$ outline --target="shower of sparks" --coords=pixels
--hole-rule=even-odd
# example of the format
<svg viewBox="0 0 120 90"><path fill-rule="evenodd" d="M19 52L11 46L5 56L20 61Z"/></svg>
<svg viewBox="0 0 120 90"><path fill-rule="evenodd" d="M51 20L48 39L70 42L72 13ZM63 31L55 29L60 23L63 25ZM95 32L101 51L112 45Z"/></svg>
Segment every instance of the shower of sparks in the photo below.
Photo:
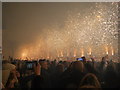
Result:
<svg viewBox="0 0 120 90"><path fill-rule="evenodd" d="M37 41L32 44L25 47L27 50L27 57L35 58L36 57L50 59L50 58L54 59L60 57L80 57L86 55L90 55L92 54L98 56L102 56L106 54L109 54L109 51L112 52L110 55L113 55L113 49L114 49L114 54L117 53L118 33L117 25L118 15L117 16L118 11L118 7L117 3L107 3L109 5L106 5L106 3L96 3L95 2L95 6L91 6L87 11L88 12L81 12L81 10L71 11L66 12L67 16L65 21L64 22L64 26L62 27L58 24L57 23L52 26L48 27L50 28L45 28ZM110 47L112 47L112 51L111 49ZM21 52L22 53L25 51Z"/></svg>

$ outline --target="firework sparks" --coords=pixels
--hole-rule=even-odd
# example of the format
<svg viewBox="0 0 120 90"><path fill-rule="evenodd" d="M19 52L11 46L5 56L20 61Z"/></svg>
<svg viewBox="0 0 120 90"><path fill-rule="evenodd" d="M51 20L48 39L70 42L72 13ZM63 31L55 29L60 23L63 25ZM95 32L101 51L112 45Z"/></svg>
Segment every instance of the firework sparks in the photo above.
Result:
<svg viewBox="0 0 120 90"><path fill-rule="evenodd" d="M100 55L102 56L104 51L107 55L108 53L108 47L104 48L105 44L106 45L113 47L114 47L114 53L117 52L117 39L118 41L117 33L118 35L117 28L117 17L118 9L117 3L107 3L110 5L106 5L103 3L96 3L95 6L92 6L89 8L87 13L81 13L80 9L75 12L73 11L66 12L68 15L64 26L60 28L59 25L59 24L54 25L49 28L45 28L47 29L43 30L43 34L40 37L38 43L39 41L39 45L31 45L35 47L31 47L31 52L29 47L29 54L30 56L43 57L47 56L47 59L48 58L58 57L62 56L61 57L65 56L64 54L66 53L66 57L69 56L73 57L72 56L76 57L78 54L78 56L83 56L86 54L84 53L89 53L90 56L91 54L91 53L95 55ZM80 50L80 48L82 48L81 53L81 55L78 53L80 52L76 52L76 50ZM113 48L112 50L112 56L113 54ZM49 53L48 57L47 55Z"/></svg>

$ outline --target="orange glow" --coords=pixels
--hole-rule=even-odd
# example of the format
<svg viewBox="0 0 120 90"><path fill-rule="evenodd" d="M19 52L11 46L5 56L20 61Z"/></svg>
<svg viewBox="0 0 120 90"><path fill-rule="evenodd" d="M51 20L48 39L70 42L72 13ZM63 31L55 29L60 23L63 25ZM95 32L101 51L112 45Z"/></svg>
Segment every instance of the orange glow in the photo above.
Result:
<svg viewBox="0 0 120 90"><path fill-rule="evenodd" d="M22 53L22 57L25 57L26 55L26 53Z"/></svg>
<svg viewBox="0 0 120 90"><path fill-rule="evenodd" d="M28 55L24 52L23 54L22 52L22 59L25 60L27 56Z"/></svg>
<svg viewBox="0 0 120 90"><path fill-rule="evenodd" d="M105 49L107 56L108 54L108 47L106 45Z"/></svg>
<svg viewBox="0 0 120 90"><path fill-rule="evenodd" d="M98 14L97 18L101 18L100 14L99 16Z"/></svg>
<svg viewBox="0 0 120 90"><path fill-rule="evenodd" d="M89 49L89 55L93 54L92 53L92 51L90 47Z"/></svg>
<svg viewBox="0 0 120 90"><path fill-rule="evenodd" d="M61 50L61 57L63 57L63 52Z"/></svg>
<svg viewBox="0 0 120 90"><path fill-rule="evenodd" d="M76 57L76 50L74 50L74 57Z"/></svg>
<svg viewBox="0 0 120 90"><path fill-rule="evenodd" d="M111 52L113 56L114 55L114 51L112 46L111 48Z"/></svg>
<svg viewBox="0 0 120 90"><path fill-rule="evenodd" d="M47 55L47 59L51 58L49 56L49 52Z"/></svg>

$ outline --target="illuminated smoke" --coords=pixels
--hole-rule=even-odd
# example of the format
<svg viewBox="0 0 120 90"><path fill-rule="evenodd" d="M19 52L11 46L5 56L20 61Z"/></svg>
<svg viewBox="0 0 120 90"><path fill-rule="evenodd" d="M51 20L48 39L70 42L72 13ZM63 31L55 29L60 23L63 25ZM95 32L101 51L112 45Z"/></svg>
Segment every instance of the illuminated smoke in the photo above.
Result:
<svg viewBox="0 0 120 90"><path fill-rule="evenodd" d="M109 5L104 4L106 3L95 3L95 7L91 6L87 12L83 13L81 13L81 10L70 11L66 12L67 16L65 21L63 22L65 23L64 26L60 27L59 23L57 23L48 27L49 28L44 28L43 32L42 33L36 42L33 43L35 44L31 44L26 47L28 51L27 52L27 56L29 57L48 58L67 57L77 57L89 55L93 54L94 55L99 56L103 56L103 55L112 53L112 55L116 53L117 55L118 48L117 50L118 40L118 33L117 24L118 14L117 16L118 11L118 7L117 3L108 3ZM24 49L21 53L25 53Z"/></svg>

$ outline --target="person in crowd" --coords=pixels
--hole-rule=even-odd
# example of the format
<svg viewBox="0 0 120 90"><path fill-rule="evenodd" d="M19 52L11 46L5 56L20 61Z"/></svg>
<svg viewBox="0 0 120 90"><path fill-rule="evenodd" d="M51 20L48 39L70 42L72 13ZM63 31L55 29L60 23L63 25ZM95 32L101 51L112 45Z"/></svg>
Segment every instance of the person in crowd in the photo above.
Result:
<svg viewBox="0 0 120 90"><path fill-rule="evenodd" d="M117 87L117 81L118 83L117 79L118 81L118 76L116 70L116 69L113 63L112 63L108 65L103 76L104 76L104 80L105 82L106 88L113 88Z"/></svg>
<svg viewBox="0 0 120 90"><path fill-rule="evenodd" d="M3 60L2 63L2 80L1 87L6 89L13 88L25 89L28 90L36 88L44 89L47 88L72 88L75 90L84 88L88 88L93 90L97 89L106 88L119 88L120 84L120 63L113 62L115 61L113 60L111 61L105 58L109 58L106 56L102 58L101 62L98 62L92 58L91 57L91 61L86 59L86 57L82 57L83 59L83 61L74 61L70 62L66 61L60 61L56 62L56 60L52 61L44 59L43 59L32 61L33 65L33 68L29 70L27 67L29 61L27 60L14 60L16 59L8 60Z"/></svg>
<svg viewBox="0 0 120 90"><path fill-rule="evenodd" d="M62 78L61 79L61 83L60 81L59 85L62 85L58 87L63 87L61 88L66 87L68 86L66 85L72 84L76 86L78 86L81 80L85 74L84 71L84 64L80 61L75 61L73 64L71 73L69 74L71 75L65 76Z"/></svg>
<svg viewBox="0 0 120 90"><path fill-rule="evenodd" d="M79 90L81 88L95 88L93 89L97 88L101 88L101 87L100 83L95 75L96 74L90 73L89 73L85 75L82 79L79 86Z"/></svg>
<svg viewBox="0 0 120 90"><path fill-rule="evenodd" d="M50 80L51 73L48 72L48 64L46 60L40 60L39 62L41 66L41 75L44 79L44 87L46 88L50 88L51 86L51 78Z"/></svg>
<svg viewBox="0 0 120 90"><path fill-rule="evenodd" d="M87 73L92 73L96 75L101 82L101 77L99 72L97 71L92 62L87 62L85 65L85 67L87 71Z"/></svg>
<svg viewBox="0 0 120 90"><path fill-rule="evenodd" d="M58 86L58 82L60 77L64 71L64 65L63 64L59 64L54 68L56 69L54 73L51 75L52 81L52 86L53 88L57 88Z"/></svg>
<svg viewBox="0 0 120 90"><path fill-rule="evenodd" d="M3 61L2 70L3 68L3 74L4 77L3 80L4 78L3 83L5 87L6 88L20 88L19 85L20 74L19 73L16 69L16 66L12 64L8 61L6 60L7 61ZM4 74L4 72L5 72L5 73Z"/></svg>
<svg viewBox="0 0 120 90"><path fill-rule="evenodd" d="M41 74L41 69L42 69L40 64L38 63L36 67L35 65L35 76L33 80L32 81L32 85L31 83L32 87L31 85L31 90L34 90L36 88L42 89L45 88L44 83L44 79Z"/></svg>
<svg viewBox="0 0 120 90"><path fill-rule="evenodd" d="M83 63L86 63L86 57L84 56L80 58L82 58L83 59Z"/></svg>

